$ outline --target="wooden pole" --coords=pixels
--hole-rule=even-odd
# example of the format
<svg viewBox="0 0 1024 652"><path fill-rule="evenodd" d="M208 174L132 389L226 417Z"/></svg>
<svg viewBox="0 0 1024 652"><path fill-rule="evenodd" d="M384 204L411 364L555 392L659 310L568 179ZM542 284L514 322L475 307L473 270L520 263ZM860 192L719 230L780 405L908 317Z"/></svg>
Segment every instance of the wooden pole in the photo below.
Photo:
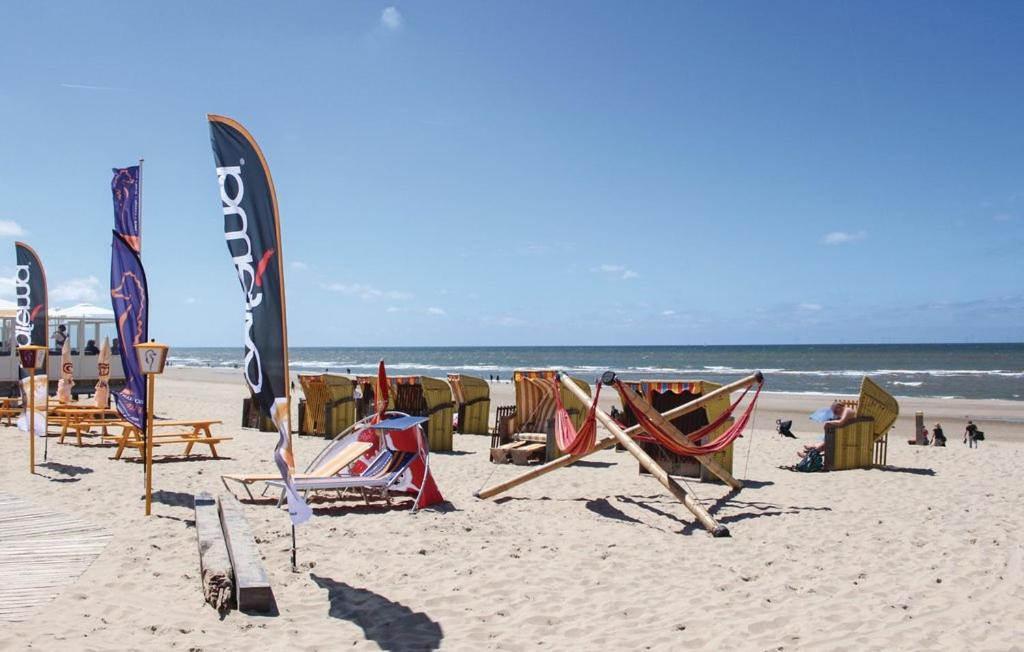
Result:
<svg viewBox="0 0 1024 652"><path fill-rule="evenodd" d="M710 455L694 455L693 457L702 465L724 482L734 489L739 489L743 487L742 483L731 474L728 470L723 467ZM655 409L647 404L637 405L642 411L646 411L646 416L650 419L660 415ZM677 430L671 434L674 441L681 444L690 444L684 439L680 439L676 436ZM632 392L634 391L627 388L627 391ZM672 424L666 419L668 425Z"/></svg>
<svg viewBox="0 0 1024 652"><path fill-rule="evenodd" d="M29 370L30 378L29 399L28 403L29 407L29 423L30 455L30 473L35 474L34 442L35 436L35 403L34 399L35 393L35 368L34 366Z"/></svg>
<svg viewBox="0 0 1024 652"><path fill-rule="evenodd" d="M597 441L591 450L578 455L563 456L552 461L532 468L528 471L514 478L476 493L476 498L487 499L555 470L572 464L588 456L611 447L620 441L617 437L612 436ZM759 372L712 391L694 400L663 413L663 417L670 419L692 412L702 407L705 402L750 386L764 379ZM626 435L630 437L643 431L639 426L633 426L622 431ZM599 409L596 414L603 415Z"/></svg>
<svg viewBox="0 0 1024 652"><path fill-rule="evenodd" d="M152 480L153 470L152 462L153 458L153 430L154 402L155 374L147 374L147 396L145 452L146 486L145 509L145 513L148 517L151 513Z"/></svg>
<svg viewBox="0 0 1024 652"><path fill-rule="evenodd" d="M598 409L595 413L597 418L612 434L624 448L638 460L640 464L674 496L684 504L714 537L719 537L729 536L728 529L717 522L704 507L700 504L690 495L659 465L608 415ZM568 376L560 375L562 385L566 388L585 404L589 399L584 391L576 386Z"/></svg>

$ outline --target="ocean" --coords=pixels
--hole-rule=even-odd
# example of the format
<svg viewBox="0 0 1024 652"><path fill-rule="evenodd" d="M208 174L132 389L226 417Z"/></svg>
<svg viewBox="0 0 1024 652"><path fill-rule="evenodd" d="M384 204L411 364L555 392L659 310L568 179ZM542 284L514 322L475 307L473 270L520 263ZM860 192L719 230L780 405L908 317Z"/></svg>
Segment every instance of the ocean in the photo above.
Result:
<svg viewBox="0 0 1024 652"><path fill-rule="evenodd" d="M725 383L759 369L766 375L766 391L824 394L856 394L862 376L870 375L898 396L1024 400L1024 344L922 344L918 345L788 345L766 346L462 347L368 348L323 347L298 347L290 349L290 365L295 372L374 373L378 360L383 358L391 375L443 376L449 372L508 379L516 368L556 368L592 382L608 369L627 379L654 378L702 379ZM169 360L175 366L228 368L241 366L242 349L232 348L172 348Z"/></svg>

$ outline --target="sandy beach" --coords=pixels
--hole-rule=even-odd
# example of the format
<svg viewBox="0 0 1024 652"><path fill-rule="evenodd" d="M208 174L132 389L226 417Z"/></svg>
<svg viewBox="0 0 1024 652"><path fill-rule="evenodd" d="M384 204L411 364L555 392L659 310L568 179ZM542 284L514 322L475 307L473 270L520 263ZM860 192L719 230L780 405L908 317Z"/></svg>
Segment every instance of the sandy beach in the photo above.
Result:
<svg viewBox="0 0 1024 652"><path fill-rule="evenodd" d="M0 426L0 491L105 528L113 539L84 575L25 622L6 624L0 635L0 649L235 649L254 643L269 649L677 649L696 646L757 650L824 649L1022 649L1024 489L1014 480L1024 462L1024 402L901 399L901 417L890 438L889 469L810 474L785 471L800 443L774 434L775 418L790 418L805 442L819 434L805 415L829 401L823 396L764 394L751 432L737 443L734 472L747 486L731 495L722 484L688 483L733 535L714 540L653 480L640 476L630 455L609 450L487 502L472 498L475 490L523 471L487 462L488 437L455 435L455 452L431 455L431 466L449 505L417 514L349 503L318 503L314 520L299 529L299 573L290 571L288 516L268 503L245 505L272 581L280 612L277 616L219 615L202 600L192 502L195 492L223 493L220 474L270 472L275 435L238 427L245 388L237 372L173 368L159 382L156 413L165 417L223 419L215 432L235 438L220 448L225 459L161 460L156 464L154 517L142 515L143 467L130 452L127 461L112 461L113 449L92 438L84 448L49 441L49 461L32 477L27 472L27 434ZM916 410L924 410L927 424L942 421L951 445L945 449L906 446ZM959 442L968 414L988 434L976 451ZM318 438L296 437L296 457L300 467L324 445ZM511 383L492 384L492 407L514 402Z"/></svg>

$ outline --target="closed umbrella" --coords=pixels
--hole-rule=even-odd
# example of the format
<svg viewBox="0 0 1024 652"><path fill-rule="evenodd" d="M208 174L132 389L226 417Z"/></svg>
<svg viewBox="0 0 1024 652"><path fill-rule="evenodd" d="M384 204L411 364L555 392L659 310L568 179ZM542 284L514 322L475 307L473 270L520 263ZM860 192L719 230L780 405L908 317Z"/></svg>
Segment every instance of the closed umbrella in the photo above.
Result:
<svg viewBox="0 0 1024 652"><path fill-rule="evenodd" d="M73 366L70 349L70 343L68 339L65 339L62 347L61 356L61 376L58 382L57 395L58 402L62 404L70 403L72 400L71 390L74 385L73 376Z"/></svg>
<svg viewBox="0 0 1024 652"><path fill-rule="evenodd" d="M98 379L95 388L94 394L96 407L105 408L109 406L109 386L110 364L111 350L109 338L105 337L102 343L98 359Z"/></svg>

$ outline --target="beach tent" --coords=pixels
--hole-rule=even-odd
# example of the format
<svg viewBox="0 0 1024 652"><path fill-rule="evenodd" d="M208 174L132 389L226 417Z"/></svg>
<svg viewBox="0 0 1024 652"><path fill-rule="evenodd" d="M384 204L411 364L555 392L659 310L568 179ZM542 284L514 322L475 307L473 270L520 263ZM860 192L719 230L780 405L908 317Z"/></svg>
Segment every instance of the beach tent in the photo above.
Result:
<svg viewBox="0 0 1024 652"><path fill-rule="evenodd" d="M518 465L524 465L536 461L548 461L560 455L554 436L556 404L554 379L560 374L554 369L535 370L516 370L513 374L516 402L511 420L506 424L499 423L498 434L493 438L490 456L492 462L499 463L511 462ZM589 406L574 393L559 385L560 397L573 427L579 428L583 422ZM589 384L577 378L568 378L586 396L590 396L591 390Z"/></svg>
<svg viewBox="0 0 1024 652"><path fill-rule="evenodd" d="M348 377L327 373L312 375L298 375L304 396L299 405L299 433L303 435L333 436L343 431L355 422L355 407L353 396L355 381Z"/></svg>
<svg viewBox="0 0 1024 652"><path fill-rule="evenodd" d="M65 325L71 345L72 373L77 385L72 391L72 395L89 394L98 378L98 354L86 354L85 345L91 338L97 345L106 335L114 335L114 316L111 310L89 304L78 304L67 308L50 310L48 317L49 326L48 345L53 346L52 334L61 324ZM16 392L19 375L19 365L13 346L17 314L16 306L8 301L0 300L0 393L7 395ZM51 389L55 389L63 367L59 350L51 350L48 356L48 376L51 380ZM124 378L118 356L121 352L115 348L112 353L116 361L111 367L110 385L116 389L122 386Z"/></svg>
<svg viewBox="0 0 1024 652"><path fill-rule="evenodd" d="M459 374L448 374L448 381L451 387L458 417L457 421L458 425L457 431L461 434L477 434L484 435L489 434L488 424L490 408L490 389L488 383L481 378Z"/></svg>
<svg viewBox="0 0 1024 652"><path fill-rule="evenodd" d="M637 393L659 412L665 412L691 402L721 387L718 383L700 380L623 380L623 384ZM692 457L677 454L667 450L650 440L641 440L640 445L658 464L672 475L698 478L704 481L718 480L707 468ZM729 409L730 399L728 395L722 395L702 403L700 408L672 419L671 423L683 434L690 434L714 421ZM731 473L733 466L733 448L730 444L726 449L710 456L720 465ZM732 422L728 420L697 443L709 444L728 429ZM626 428L637 425L637 418L630 406L625 404L621 421Z"/></svg>
<svg viewBox="0 0 1024 652"><path fill-rule="evenodd" d="M109 309L91 304L85 303L81 303L65 308L58 308L50 313L50 319L55 320L68 320L113 321L114 317L113 311Z"/></svg>
<svg viewBox="0 0 1024 652"><path fill-rule="evenodd" d="M555 370L516 370L513 375L516 399L516 410L513 422L514 433L526 432L553 433L555 404L551 380L559 373ZM579 428L582 423L589 406L563 387L561 391L561 397L574 427ZM575 377L570 379L589 396L591 392L589 384Z"/></svg>
<svg viewBox="0 0 1024 652"><path fill-rule="evenodd" d="M452 451L452 393L447 381L425 376L394 376L389 379L389 390L388 410L393 410L413 416L422 416L430 418L424 425L431 451ZM361 396L356 402L357 418L363 418L373 413L377 376L356 376L357 392Z"/></svg>
<svg viewBox="0 0 1024 652"><path fill-rule="evenodd" d="M855 410L856 418L852 423L825 431L824 467L830 471L860 468L883 467L887 464L887 437L899 414L899 406L896 399L866 375L862 380L860 393L856 401L842 401Z"/></svg>
<svg viewBox="0 0 1024 652"><path fill-rule="evenodd" d="M567 375L558 375L558 384L577 397L579 402L591 404L580 426L573 425L564 405L555 405L556 433L546 441L558 440L563 443L568 453L532 467L518 476L479 490L473 495L482 499L491 498L532 480L569 466L590 455L618 444L636 458L643 468L685 506L714 537L729 536L728 528L717 522L712 514L682 485L675 480L640 447L635 439L650 437L673 451L693 456L735 491L744 485L710 457L730 446L752 420L752 414L764 382L763 374L757 372L707 393L701 397L665 412L660 412L632 389L622 384L612 371L602 374L601 384L615 386L622 401L635 408L640 424L627 428L597 407L597 394L592 399ZM679 432L670 420L694 411L712 400L738 390L744 390L716 420L688 435ZM730 419L755 385L757 389L740 415L725 432L706 445L698 443ZM599 421L612 436L596 440L596 425ZM548 383L554 391L557 382L549 379ZM494 461L495 450L492 446L491 454Z"/></svg>

